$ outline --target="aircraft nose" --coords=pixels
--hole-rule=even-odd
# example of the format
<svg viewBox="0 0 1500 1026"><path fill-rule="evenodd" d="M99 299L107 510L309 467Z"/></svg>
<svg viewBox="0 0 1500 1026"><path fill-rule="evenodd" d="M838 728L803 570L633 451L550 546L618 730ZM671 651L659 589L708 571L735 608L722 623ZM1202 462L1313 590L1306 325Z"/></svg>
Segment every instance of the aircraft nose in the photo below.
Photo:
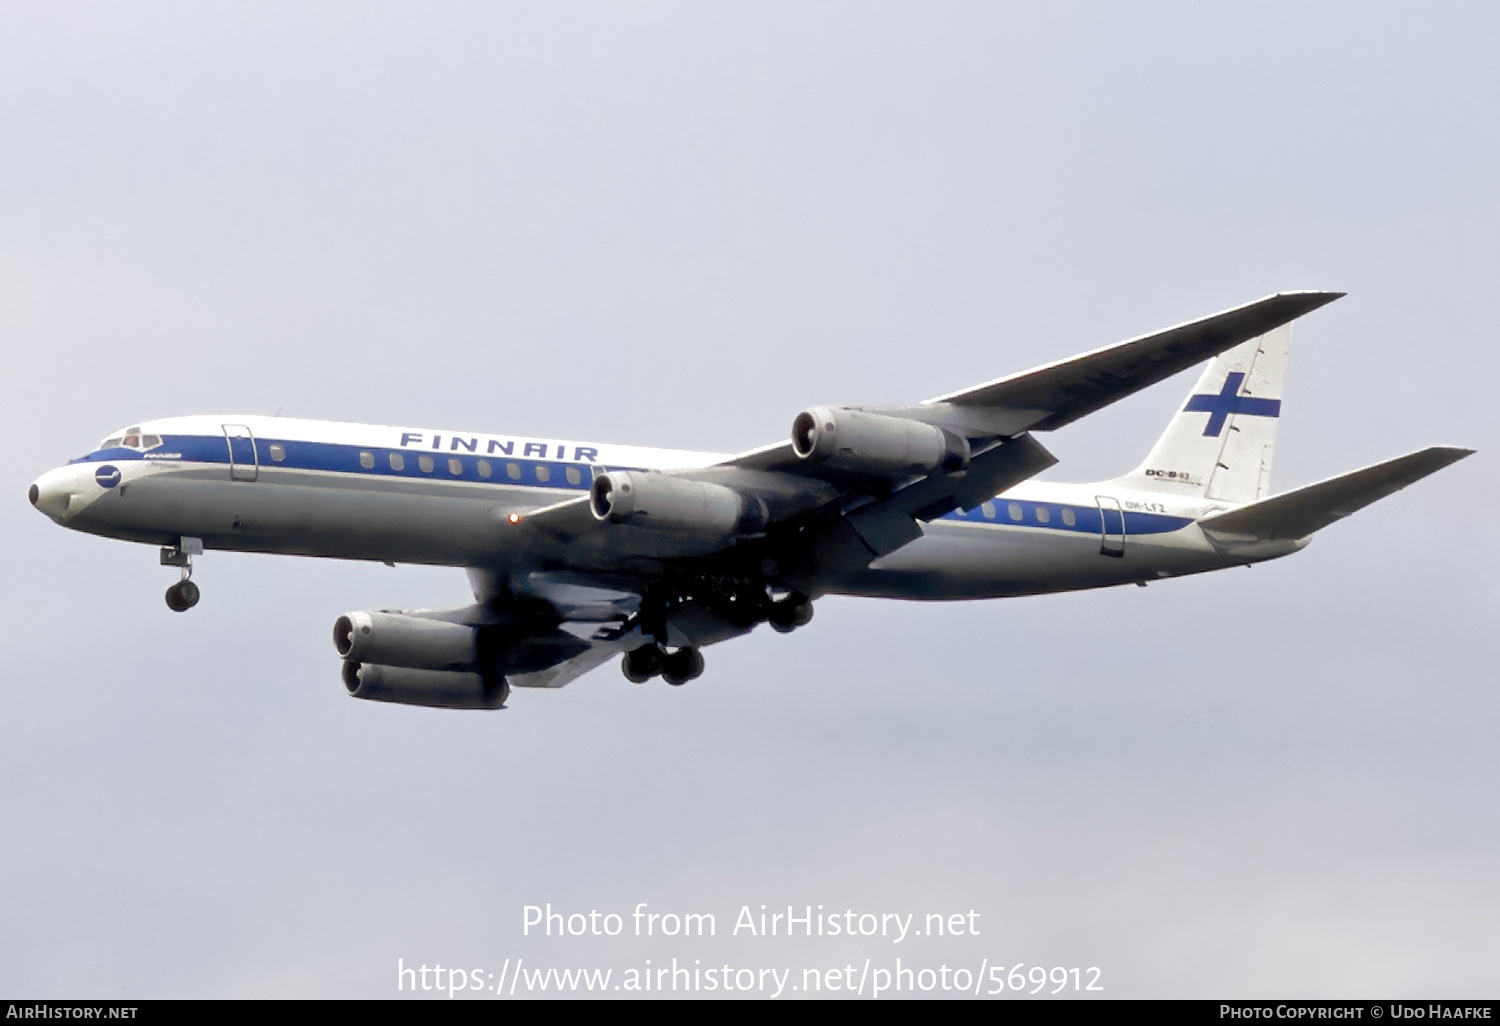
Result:
<svg viewBox="0 0 1500 1026"><path fill-rule="evenodd" d="M40 478L29 487L28 496L32 504L40 511L55 519L65 517L68 513L70 502L70 493L65 487L58 471L51 471Z"/></svg>

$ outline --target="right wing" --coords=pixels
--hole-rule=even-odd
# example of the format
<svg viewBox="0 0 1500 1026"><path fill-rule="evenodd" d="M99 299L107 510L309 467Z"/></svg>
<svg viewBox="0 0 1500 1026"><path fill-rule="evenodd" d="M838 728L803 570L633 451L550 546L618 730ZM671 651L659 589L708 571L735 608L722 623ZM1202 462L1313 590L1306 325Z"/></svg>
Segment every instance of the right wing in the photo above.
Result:
<svg viewBox="0 0 1500 1026"><path fill-rule="evenodd" d="M585 637L557 625L506 646L505 676L516 687L558 687L642 640L648 605L665 618L663 593L690 587L686 603L713 619L691 643L702 645L749 630L746 624L766 615L755 589L771 583L813 595L820 580L857 570L923 536L922 523L957 508L971 509L1057 462L1030 432L1062 426L1339 298L1339 292L1280 293L1238 308L910 406L867 409L814 407L797 417L796 439L769 444L709 466L663 472L609 469L595 478L590 494L529 511L497 510L496 577L567 622L570 614L554 596L528 586L536 571L580 579L636 596L638 611ZM1330 481L1302 501L1297 493L1202 522L1205 530L1293 530L1375 499L1442 465L1429 461L1382 476L1382 467L1356 473L1353 491ZM824 432L822 449L810 444L808 430ZM754 609L734 605L741 586Z"/></svg>
<svg viewBox="0 0 1500 1026"><path fill-rule="evenodd" d="M876 558L921 536L919 523L960 507L969 509L1056 462L1027 432L1058 428L1324 305L1343 293L1288 291L1228 311L906 407L844 408L829 415L925 424L929 437L941 434L961 450L964 458L940 466L930 462L919 475L867 473L846 461L800 458L790 440L763 446L707 467L667 472L667 476L752 497L767 513L748 534L793 525L811 545L841 552L835 562ZM651 577L674 558L700 558L735 546L735 536L703 547L681 533L651 527L652 517L619 524L593 517L586 496L523 514L507 528L532 539L531 551L545 551L555 566L601 571L630 568Z"/></svg>
<svg viewBox="0 0 1500 1026"><path fill-rule="evenodd" d="M1321 307L1344 295L1337 292L1302 291L1278 293L1233 309L908 406L866 409L870 412L938 425L970 439L1012 437L1024 431L1050 431L1065 425ZM809 474L809 466L798 460L789 441L781 441L738 454L719 466Z"/></svg>
<svg viewBox="0 0 1500 1026"><path fill-rule="evenodd" d="M1338 299L1345 293L1305 291L1280 293L1217 314L933 399L922 405L954 407L961 411L1001 414L997 420L1029 430L1054 430Z"/></svg>

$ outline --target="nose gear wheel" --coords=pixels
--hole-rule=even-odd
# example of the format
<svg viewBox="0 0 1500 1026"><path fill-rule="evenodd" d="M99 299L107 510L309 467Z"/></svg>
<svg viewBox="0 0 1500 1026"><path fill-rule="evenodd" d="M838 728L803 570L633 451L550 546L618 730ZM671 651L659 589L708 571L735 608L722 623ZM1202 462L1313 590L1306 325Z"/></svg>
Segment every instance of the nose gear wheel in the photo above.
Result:
<svg viewBox="0 0 1500 1026"><path fill-rule="evenodd" d="M168 608L175 612L183 612L195 606L200 600L201 592L198 586L190 580L192 572L192 555L204 551L200 539L184 537L178 547L162 547L160 554L160 563L164 566L175 566L181 568L181 580L167 589L165 599Z"/></svg>

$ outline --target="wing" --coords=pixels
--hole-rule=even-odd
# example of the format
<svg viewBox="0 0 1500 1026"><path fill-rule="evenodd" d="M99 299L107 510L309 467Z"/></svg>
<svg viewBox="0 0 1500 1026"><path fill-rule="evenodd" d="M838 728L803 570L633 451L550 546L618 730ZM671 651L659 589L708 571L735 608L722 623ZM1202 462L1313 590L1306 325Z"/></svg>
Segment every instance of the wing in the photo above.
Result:
<svg viewBox="0 0 1500 1026"><path fill-rule="evenodd" d="M1059 428L1340 298L1344 293L1311 291L1281 292L1230 310L925 401L912 406L871 408L869 412L937 425L968 438L1010 437L1025 431L1047 431ZM807 474L810 469L798 458L789 440L737 454L722 466Z"/></svg>
<svg viewBox="0 0 1500 1026"><path fill-rule="evenodd" d="M496 565L487 570L501 586L475 590L481 603L525 598L551 615L554 625L584 619L540 582L572 580L630 595L635 607L607 621L603 611L594 620L615 623L569 645L558 644L548 664L513 669L506 677L517 687L559 687L614 655L649 643L701 647L744 633L767 618L781 630L794 626L828 581L857 571L923 536L923 523L958 508L971 509L1057 462L1031 433L1060 427L1339 298L1336 292L1280 293L1242 307L910 406L877 408L813 407L796 416L790 438L708 466L659 472L607 470L594 479L590 494L539 509L504 512L497 524Z"/></svg>
<svg viewBox="0 0 1500 1026"><path fill-rule="evenodd" d="M1033 430L1054 430L1340 298L1344 293L1307 291L1278 293L1240 307L927 401L923 406L953 408L959 412L986 412L1001 426Z"/></svg>
<svg viewBox="0 0 1500 1026"><path fill-rule="evenodd" d="M664 561L703 557L787 525L856 559L862 551L848 544L852 537L863 542L871 560L921 536L919 524L957 508L969 509L1056 462L1027 432L1055 429L1333 301L1341 292L1283 292L1224 312L910 406L806 410L797 421L852 420L827 459L810 458L794 438L745 452L712 466L637 478L636 494L654 491L657 499L626 515L601 515L597 493L523 514L514 535L558 566L613 575L617 581L648 579L659 574ZM725 516L717 531L698 531L684 510L733 505L726 493L752 497L759 515ZM931 458L910 467L900 459L882 459L886 450L914 453L926 445ZM805 553L793 562L821 564L820 556Z"/></svg>
<svg viewBox="0 0 1500 1026"><path fill-rule="evenodd" d="M596 668L615 656L637 647L643 643L639 628L633 628L616 632L600 631L585 640L588 646L586 650L545 668L528 672L507 674L506 679L511 687L559 689L586 673Z"/></svg>

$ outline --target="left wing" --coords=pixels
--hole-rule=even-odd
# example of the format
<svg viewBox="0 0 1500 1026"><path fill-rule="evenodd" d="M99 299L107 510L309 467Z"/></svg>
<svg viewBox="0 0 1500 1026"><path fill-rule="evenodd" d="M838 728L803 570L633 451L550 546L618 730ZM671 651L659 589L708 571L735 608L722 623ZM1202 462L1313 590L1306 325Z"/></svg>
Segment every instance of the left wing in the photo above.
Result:
<svg viewBox="0 0 1500 1026"><path fill-rule="evenodd" d="M581 652L546 668L529 672L507 674L506 679L511 687L538 688L560 688L619 654L626 652L642 644L643 640L638 626L616 634L606 631L599 631L584 640L589 647Z"/></svg>

